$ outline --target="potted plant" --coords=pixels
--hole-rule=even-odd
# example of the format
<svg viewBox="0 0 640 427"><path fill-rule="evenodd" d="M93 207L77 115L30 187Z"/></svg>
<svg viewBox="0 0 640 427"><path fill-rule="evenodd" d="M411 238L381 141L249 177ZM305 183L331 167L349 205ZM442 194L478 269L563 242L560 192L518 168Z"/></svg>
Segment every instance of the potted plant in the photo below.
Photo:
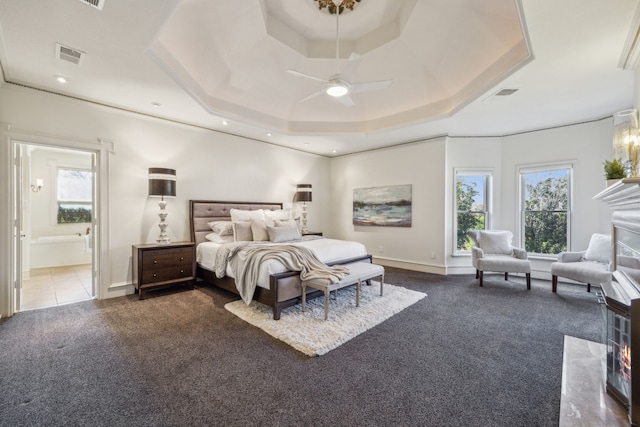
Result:
<svg viewBox="0 0 640 427"><path fill-rule="evenodd" d="M605 160L604 165L604 174L607 181L607 186L611 185L616 181L626 177L624 167L622 163L619 159L615 159L609 160Z"/></svg>

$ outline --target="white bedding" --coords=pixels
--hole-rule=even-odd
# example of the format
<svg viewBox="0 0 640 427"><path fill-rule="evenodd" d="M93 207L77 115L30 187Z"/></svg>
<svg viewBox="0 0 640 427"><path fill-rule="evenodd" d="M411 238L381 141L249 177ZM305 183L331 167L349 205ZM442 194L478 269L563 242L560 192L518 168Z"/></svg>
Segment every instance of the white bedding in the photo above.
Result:
<svg viewBox="0 0 640 427"><path fill-rule="evenodd" d="M345 259L367 255L366 248L361 244L357 242L307 236L302 241L291 243L293 245L298 245L306 247L313 251L318 258L325 263L329 263ZM215 272L215 262L217 250L223 244L207 241L198 245L196 249L196 258L199 266ZM257 285L264 288L269 288L269 275L276 273L281 273L287 271L283 264L274 260L270 260L261 265L259 269L259 277ZM230 277L234 277L228 265L225 274Z"/></svg>

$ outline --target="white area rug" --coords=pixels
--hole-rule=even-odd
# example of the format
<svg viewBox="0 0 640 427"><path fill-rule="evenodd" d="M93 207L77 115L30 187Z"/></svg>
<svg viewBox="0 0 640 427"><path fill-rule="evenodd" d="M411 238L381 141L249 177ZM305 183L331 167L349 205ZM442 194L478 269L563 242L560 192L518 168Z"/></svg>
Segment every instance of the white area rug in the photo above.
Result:
<svg viewBox="0 0 640 427"><path fill-rule="evenodd" d="M362 285L359 308L355 306L355 286L338 290L337 300L330 299L328 320L324 321L324 298L320 297L307 301L305 313L301 311L301 304L287 308L282 311L280 320L273 320L271 309L267 306L254 301L248 306L240 300L226 304L225 308L237 316L309 356L318 356L328 352L427 296L427 294L384 283L384 296L379 296L379 282L372 281L372 286Z"/></svg>

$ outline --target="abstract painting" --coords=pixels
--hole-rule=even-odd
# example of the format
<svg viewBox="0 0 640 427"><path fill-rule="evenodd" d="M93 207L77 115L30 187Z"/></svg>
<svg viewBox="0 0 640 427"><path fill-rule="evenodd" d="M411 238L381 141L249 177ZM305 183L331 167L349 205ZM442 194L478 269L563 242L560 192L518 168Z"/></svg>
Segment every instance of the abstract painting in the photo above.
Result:
<svg viewBox="0 0 640 427"><path fill-rule="evenodd" d="M363 226L378 226L411 227L412 221L412 185L398 185L392 186L354 189L353 202L353 224Z"/></svg>

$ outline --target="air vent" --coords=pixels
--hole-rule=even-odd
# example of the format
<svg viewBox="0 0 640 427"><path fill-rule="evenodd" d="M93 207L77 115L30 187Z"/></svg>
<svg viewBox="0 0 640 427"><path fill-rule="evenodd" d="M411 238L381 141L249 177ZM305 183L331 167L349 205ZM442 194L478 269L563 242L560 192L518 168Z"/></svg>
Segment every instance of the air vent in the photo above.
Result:
<svg viewBox="0 0 640 427"><path fill-rule="evenodd" d="M99 10L102 10L104 5L105 0L80 0L81 2L89 5Z"/></svg>
<svg viewBox="0 0 640 427"><path fill-rule="evenodd" d="M81 64L85 56L84 52L56 43L56 56L57 58L77 65Z"/></svg>
<svg viewBox="0 0 640 427"><path fill-rule="evenodd" d="M495 94L495 96L507 96L511 95L517 91L519 90L517 89L502 89Z"/></svg>

